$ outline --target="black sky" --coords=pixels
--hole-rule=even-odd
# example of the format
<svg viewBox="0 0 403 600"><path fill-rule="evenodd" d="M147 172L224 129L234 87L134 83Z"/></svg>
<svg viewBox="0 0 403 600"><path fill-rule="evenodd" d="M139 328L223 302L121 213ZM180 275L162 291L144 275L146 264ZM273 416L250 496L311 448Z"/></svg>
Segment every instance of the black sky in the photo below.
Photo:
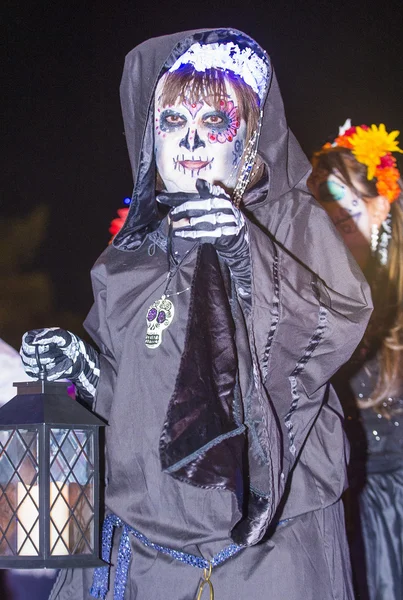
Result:
<svg viewBox="0 0 403 600"><path fill-rule="evenodd" d="M283 95L289 123L308 155L328 138L348 116L358 123L384 122L389 129L403 129L402 101L403 95L403 0L387 0L383 2L308 0L245 1L231 0L193 2L177 1L168 2L136 1L94 2L62 0L54 2L9 2L6 7L5 60L1 95L5 108L5 131L2 154L1 215L27 214L39 202L51 206L51 226L36 267L49 270L57 287L58 300L61 308L86 312L91 304L89 269L109 240L108 227L124 197L131 194L132 185L120 111L118 89L125 54L144 39L176 31L202 27L232 26L244 30L258 41L271 55Z"/></svg>

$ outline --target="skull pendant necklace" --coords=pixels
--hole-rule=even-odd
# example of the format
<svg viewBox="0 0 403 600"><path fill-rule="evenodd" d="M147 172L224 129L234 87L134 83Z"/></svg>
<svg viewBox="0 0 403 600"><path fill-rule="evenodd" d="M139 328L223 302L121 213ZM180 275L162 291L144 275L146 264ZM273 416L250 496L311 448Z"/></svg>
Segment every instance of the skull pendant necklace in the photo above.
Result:
<svg viewBox="0 0 403 600"><path fill-rule="evenodd" d="M165 290L160 299L156 300L148 309L146 319L147 329L145 341L146 348L155 349L159 347L162 341L162 332L169 327L174 317L175 311L174 305L171 300L169 300L170 297L179 295L189 290L190 286L178 292L172 294L168 292L169 285L174 274L170 272L168 275L168 279Z"/></svg>

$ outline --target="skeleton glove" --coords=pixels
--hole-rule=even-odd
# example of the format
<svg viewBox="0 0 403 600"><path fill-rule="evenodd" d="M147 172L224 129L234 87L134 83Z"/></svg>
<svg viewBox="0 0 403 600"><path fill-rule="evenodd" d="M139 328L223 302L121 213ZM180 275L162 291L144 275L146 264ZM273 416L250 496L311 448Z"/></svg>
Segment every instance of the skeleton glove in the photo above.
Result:
<svg viewBox="0 0 403 600"><path fill-rule="evenodd" d="M58 328L34 329L25 333L22 339L20 353L26 373L33 377L38 377L40 370L37 359L36 349L38 350L39 356L38 360L46 372L46 378L51 381L66 377L76 385L79 395L88 400L93 400L99 379L100 374L98 353L94 348L69 331Z"/></svg>
<svg viewBox="0 0 403 600"><path fill-rule="evenodd" d="M173 236L198 241L202 243L209 243L214 246L220 256L228 266L235 280L238 294L245 299L250 298L251 292L251 282L248 239L244 216L240 210L233 205L230 198L220 186L215 186L200 178L196 182L196 187L199 193L199 198L193 198L172 209L169 216L174 223L186 218L189 224L173 228Z"/></svg>
<svg viewBox="0 0 403 600"><path fill-rule="evenodd" d="M232 203L230 198L222 188L208 183L204 180L198 178L196 185L200 197L185 202L171 210L170 215L172 221L176 222L186 218L189 224L174 229L174 236L213 244L218 252L230 250L240 236L244 237L245 223L243 215Z"/></svg>

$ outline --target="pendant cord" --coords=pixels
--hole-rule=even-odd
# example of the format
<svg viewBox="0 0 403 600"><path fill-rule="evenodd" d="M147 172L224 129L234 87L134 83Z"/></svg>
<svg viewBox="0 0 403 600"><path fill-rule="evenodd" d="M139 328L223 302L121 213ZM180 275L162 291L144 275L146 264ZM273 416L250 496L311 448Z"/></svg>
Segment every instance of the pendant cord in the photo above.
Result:
<svg viewBox="0 0 403 600"><path fill-rule="evenodd" d="M163 298L168 298L179 295L189 290L191 286L189 286L183 290L175 293L169 293L169 286L172 280L175 276L179 269L185 257L184 255L179 262L176 261L173 252L172 244L173 232L173 223L169 218L169 226L167 244L168 265L168 269L167 280L164 291L162 295Z"/></svg>

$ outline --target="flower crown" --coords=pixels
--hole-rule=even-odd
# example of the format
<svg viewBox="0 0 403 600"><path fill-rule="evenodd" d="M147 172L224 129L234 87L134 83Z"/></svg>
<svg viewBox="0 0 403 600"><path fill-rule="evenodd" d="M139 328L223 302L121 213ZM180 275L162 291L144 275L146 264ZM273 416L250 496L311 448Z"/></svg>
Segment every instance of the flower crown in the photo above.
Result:
<svg viewBox="0 0 403 600"><path fill-rule="evenodd" d="M377 126L373 124L369 128L367 125L351 126L351 120L347 119L344 125L339 128L339 134L333 143L328 143L323 146L323 150L335 147L343 147L351 150L357 161L367 166L367 179L372 180L375 176L378 194L386 197L391 203L399 197L401 189L398 183L401 174L396 166L396 160L391 153L396 152L403 153L399 147L396 139L400 132L398 131L387 132L384 124Z"/></svg>

